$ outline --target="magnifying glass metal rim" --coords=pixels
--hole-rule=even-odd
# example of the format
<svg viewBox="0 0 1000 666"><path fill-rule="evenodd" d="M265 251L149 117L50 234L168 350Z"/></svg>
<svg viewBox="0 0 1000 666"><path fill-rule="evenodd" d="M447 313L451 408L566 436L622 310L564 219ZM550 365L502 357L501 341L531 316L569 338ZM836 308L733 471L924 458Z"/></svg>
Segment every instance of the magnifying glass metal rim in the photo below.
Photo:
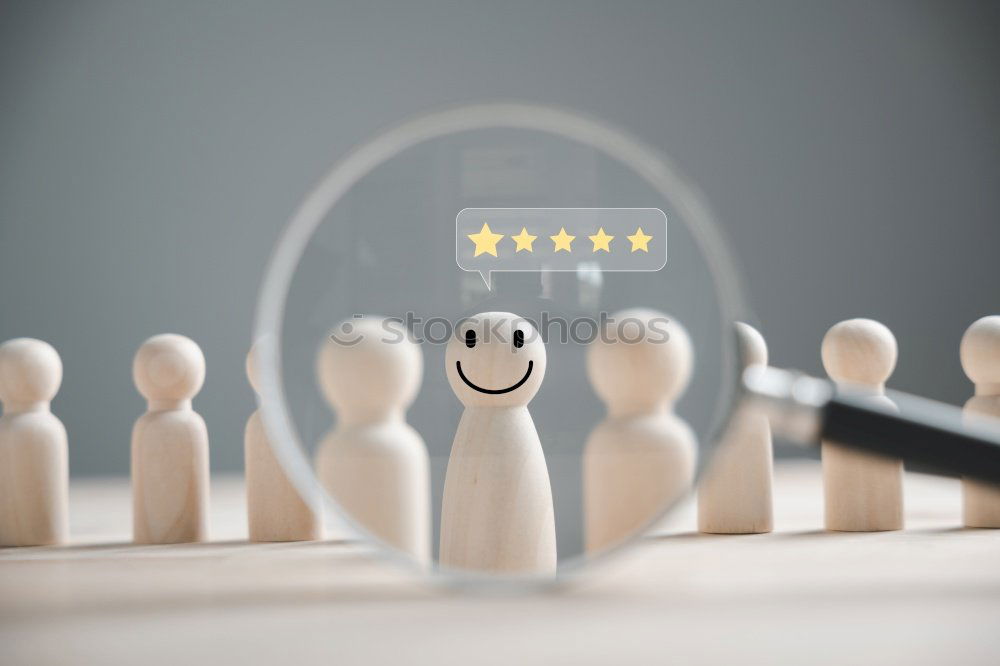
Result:
<svg viewBox="0 0 1000 666"><path fill-rule="evenodd" d="M290 445L274 445L274 454L301 495L316 512L329 503L342 516L351 519L322 488L303 450L290 416L282 383L281 345L286 297L299 262L311 237L340 198L375 168L405 150L424 142L468 131L494 129L521 129L548 133L595 149L636 173L675 207L709 265L724 324L744 319L744 296L736 269L737 263L700 192L683 178L671 160L615 126L566 109L527 103L501 102L469 105L428 113L392 127L352 151L326 174L293 214L270 257L260 290L254 330L260 379L259 408L271 442L286 442ZM566 580L594 562L604 561L641 536L644 530L597 556L583 554L569 562L560 562L556 578L525 576L512 577L442 569L430 579L478 586L543 585ZM717 441L735 410L740 392L739 362L734 329L727 332L731 339L720 351L724 394L716 407L710 439ZM385 547L378 549L400 564L416 567L413 559L372 537L371 541ZM365 529L350 520L355 529L369 537Z"/></svg>

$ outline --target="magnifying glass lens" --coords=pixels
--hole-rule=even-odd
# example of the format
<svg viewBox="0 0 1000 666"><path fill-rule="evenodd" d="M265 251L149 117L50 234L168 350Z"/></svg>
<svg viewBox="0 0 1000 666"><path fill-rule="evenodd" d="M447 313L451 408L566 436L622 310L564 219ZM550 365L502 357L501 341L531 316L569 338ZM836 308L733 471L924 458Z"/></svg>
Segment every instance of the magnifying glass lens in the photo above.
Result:
<svg viewBox="0 0 1000 666"><path fill-rule="evenodd" d="M412 121L374 139L337 166L304 202L279 244L263 285L257 329L263 415L276 456L299 491L316 502L328 537L368 538L407 562L454 579L545 580L577 569L641 535L692 487L732 409L739 374L733 322L742 316L742 305L731 263L705 207L663 158L612 128L567 112L525 106L481 106L443 112Z"/></svg>

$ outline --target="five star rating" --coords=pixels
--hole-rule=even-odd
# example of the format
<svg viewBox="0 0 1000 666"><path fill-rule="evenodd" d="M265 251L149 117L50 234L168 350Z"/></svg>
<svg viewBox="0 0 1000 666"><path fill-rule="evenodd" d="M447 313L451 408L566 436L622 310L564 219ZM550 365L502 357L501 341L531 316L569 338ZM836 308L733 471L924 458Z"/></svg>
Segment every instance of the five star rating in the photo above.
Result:
<svg viewBox="0 0 1000 666"><path fill-rule="evenodd" d="M474 245L474 257L487 254L498 258L497 245L506 235L494 233L485 221L480 231L466 236ZM584 253L588 249L593 253L602 252L611 253L611 244L615 237L606 233L603 227L600 227L595 234L587 236L593 247L581 249ZM565 228L561 227L558 234L549 237L553 244L553 252L557 253L562 252L573 253L573 243L577 237L568 233ZM538 236L530 234L523 226L519 234L510 236L516 245L515 254L523 251L533 253ZM645 233L639 226L634 234L626 236L631 245L631 252L641 251L648 253L653 236Z"/></svg>

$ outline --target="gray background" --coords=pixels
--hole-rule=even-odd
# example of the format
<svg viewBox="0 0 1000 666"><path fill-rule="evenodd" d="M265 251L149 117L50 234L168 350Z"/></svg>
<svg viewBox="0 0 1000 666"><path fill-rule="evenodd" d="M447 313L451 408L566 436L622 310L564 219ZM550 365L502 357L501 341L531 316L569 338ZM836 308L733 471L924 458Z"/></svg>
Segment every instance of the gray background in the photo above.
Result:
<svg viewBox="0 0 1000 666"><path fill-rule="evenodd" d="M214 469L241 469L243 424L254 403L242 372L257 288L271 246L296 203L340 155L381 128L420 111L462 102L513 98L569 106L612 121L667 152L707 195L741 258L747 289L776 363L819 372L818 343L829 324L851 316L874 316L897 332L901 360L891 385L957 403L971 393L957 359L958 340L972 319L1000 310L1000 4L983 2L401 3L4 2L0 11L0 339L29 335L49 340L62 354L66 377L54 407L69 429L74 474L127 474L129 429L144 406L129 378L132 354L145 337L165 330L187 334L203 346L209 377L195 403L209 424Z"/></svg>

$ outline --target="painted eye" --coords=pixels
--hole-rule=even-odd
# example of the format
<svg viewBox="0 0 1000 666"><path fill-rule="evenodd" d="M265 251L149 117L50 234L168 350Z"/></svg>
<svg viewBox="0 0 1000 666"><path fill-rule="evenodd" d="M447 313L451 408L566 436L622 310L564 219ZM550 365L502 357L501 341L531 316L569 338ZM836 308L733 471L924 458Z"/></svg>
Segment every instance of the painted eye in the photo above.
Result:
<svg viewBox="0 0 1000 666"><path fill-rule="evenodd" d="M468 348L474 348L476 344L476 335L475 331L470 329L465 332L465 343Z"/></svg>
<svg viewBox="0 0 1000 666"><path fill-rule="evenodd" d="M523 347L524 343L524 335L523 331L518 329L514 331L513 336L513 346L515 349Z"/></svg>

